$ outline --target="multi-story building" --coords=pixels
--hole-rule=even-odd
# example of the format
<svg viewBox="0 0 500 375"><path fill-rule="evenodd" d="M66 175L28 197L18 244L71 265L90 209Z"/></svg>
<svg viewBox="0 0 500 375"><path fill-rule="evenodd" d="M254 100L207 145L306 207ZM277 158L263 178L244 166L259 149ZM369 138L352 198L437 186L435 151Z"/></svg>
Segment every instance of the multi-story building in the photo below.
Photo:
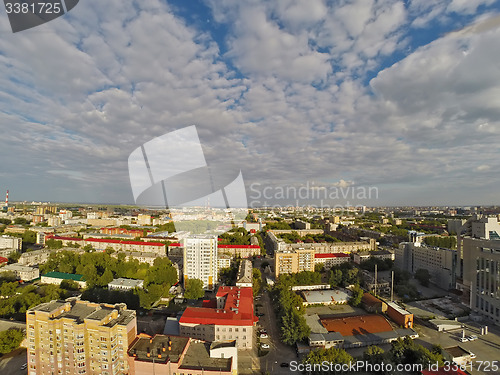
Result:
<svg viewBox="0 0 500 375"><path fill-rule="evenodd" d="M394 252L387 250L379 250L375 251L362 251L355 253L354 253L353 257L354 263L359 264L363 261L370 259L372 257L380 260L384 260L386 259L391 260L395 260L395 256Z"/></svg>
<svg viewBox="0 0 500 375"><path fill-rule="evenodd" d="M10 264L4 266L0 268L0 272L13 272L16 277L20 280L25 281L30 281L39 278L39 270L38 268L22 265L18 263Z"/></svg>
<svg viewBox="0 0 500 375"><path fill-rule="evenodd" d="M20 257L18 261L19 264L27 266L33 266L45 263L49 258L52 251L47 249L42 249L38 250L35 250L23 253Z"/></svg>
<svg viewBox="0 0 500 375"><path fill-rule="evenodd" d="M427 246L419 243L403 242L399 246L395 251L395 266L403 270L405 270L413 274L419 269L424 269L428 270L431 276L430 281L436 285L446 290L455 288L456 280L456 272L458 257L456 250Z"/></svg>
<svg viewBox="0 0 500 375"><path fill-rule="evenodd" d="M129 348L128 357L130 374L140 375L161 374L221 375L236 375L238 371L237 349L234 341L229 341L217 343L210 343L185 337L161 335L149 336L145 334L140 334Z"/></svg>
<svg viewBox="0 0 500 375"><path fill-rule="evenodd" d="M309 271L313 272L315 264L315 253L314 249L303 249L299 248L294 250L286 251L280 251L275 253L275 277L277 278L280 274L285 273L295 273L303 271Z"/></svg>
<svg viewBox="0 0 500 375"><path fill-rule="evenodd" d="M470 292L469 300L471 309L499 325L500 323L500 240L485 239L466 237L463 240L464 267L463 276L463 282Z"/></svg>
<svg viewBox="0 0 500 375"><path fill-rule="evenodd" d="M342 264L350 261L350 255L343 253L316 253L314 256L314 260L315 264L323 264L325 269L328 270L334 266Z"/></svg>
<svg viewBox="0 0 500 375"><path fill-rule="evenodd" d="M50 235L46 235L44 240L52 239L62 241L63 245L66 246L73 244L77 244L82 247L88 245L90 245L93 249L102 251L108 248L111 248L116 251L144 252L145 253L155 253L161 256L166 256L166 249L165 244L156 242L135 241L101 238L87 238L85 239L77 237L70 237Z"/></svg>
<svg viewBox="0 0 500 375"><path fill-rule="evenodd" d="M195 339L205 340L211 342L218 341L236 340L236 346L240 349L251 349L253 340L253 328L258 319L254 314L253 293L252 288L240 288L229 286L219 287L216 296L216 307L212 308L206 307L187 307L179 321L180 334Z"/></svg>
<svg viewBox="0 0 500 375"><path fill-rule="evenodd" d="M218 250L219 254L222 253L227 254L233 257L249 258L250 257L260 255L261 250L259 245L236 245L218 244Z"/></svg>
<svg viewBox="0 0 500 375"><path fill-rule="evenodd" d="M22 246L22 239L20 238L3 235L1 236L0 237L0 249L12 249L21 250Z"/></svg>
<svg viewBox="0 0 500 375"><path fill-rule="evenodd" d="M129 346L136 337L136 315L135 311L127 309L125 304L108 305L76 300L54 301L41 304L27 311L26 316L28 351L28 375L63 374L87 374L104 375L125 374L129 373L127 351Z"/></svg>
<svg viewBox="0 0 500 375"><path fill-rule="evenodd" d="M152 222L151 215L143 214L139 214L137 218L137 224L140 225L151 225Z"/></svg>
<svg viewBox="0 0 500 375"><path fill-rule="evenodd" d="M218 243L217 236L213 235L192 235L182 240L182 246L184 250L183 255L183 271L184 279L198 279L202 281L204 288L213 289L218 279Z"/></svg>

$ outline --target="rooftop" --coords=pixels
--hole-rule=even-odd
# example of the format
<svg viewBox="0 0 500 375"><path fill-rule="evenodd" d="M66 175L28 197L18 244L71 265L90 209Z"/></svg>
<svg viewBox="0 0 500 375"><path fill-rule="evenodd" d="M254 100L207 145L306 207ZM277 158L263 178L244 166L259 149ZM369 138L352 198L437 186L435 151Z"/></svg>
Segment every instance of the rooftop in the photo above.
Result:
<svg viewBox="0 0 500 375"><path fill-rule="evenodd" d="M178 369L194 369L210 371L225 371L227 372L231 370L232 358L214 358L210 357L210 344L202 342L192 342L189 347L184 357L181 365Z"/></svg>
<svg viewBox="0 0 500 375"><path fill-rule="evenodd" d="M406 311L406 310L395 303L393 302L388 302L387 305L392 308L398 312L403 315L413 315L410 312Z"/></svg>
<svg viewBox="0 0 500 375"><path fill-rule="evenodd" d="M136 360L153 362L153 356L155 363L166 363L169 361L177 363L188 345L190 339L186 337L171 336L163 335L156 335L152 337L141 333L131 345L128 352L130 356L135 357Z"/></svg>
<svg viewBox="0 0 500 375"><path fill-rule="evenodd" d="M346 257L350 257L350 255L343 253L316 253L315 256L315 258L337 258Z"/></svg>
<svg viewBox="0 0 500 375"><path fill-rule="evenodd" d="M44 275L42 275L42 277L46 277L60 279L66 280L83 281L83 275L76 274L72 274L54 271L48 273Z"/></svg>
<svg viewBox="0 0 500 375"><path fill-rule="evenodd" d="M443 350L450 354L453 358L456 358L465 356L470 355L470 352L459 346L455 346L451 347L445 348Z"/></svg>
<svg viewBox="0 0 500 375"><path fill-rule="evenodd" d="M382 301L376 297L369 293L364 292L361 302L369 306L376 305L374 304L382 303Z"/></svg>
<svg viewBox="0 0 500 375"><path fill-rule="evenodd" d="M338 288L331 290L332 289L324 290L306 290L301 293L305 301L310 304L314 304L337 303L343 303L349 299L350 293L345 289Z"/></svg>
<svg viewBox="0 0 500 375"><path fill-rule="evenodd" d="M143 280L139 280L123 278L113 279L109 284L108 282L108 287L111 286L123 286L132 288L136 287L140 287L143 283Z"/></svg>
<svg viewBox="0 0 500 375"><path fill-rule="evenodd" d="M344 336L350 336L364 334L385 332L394 330L385 318L379 315L359 315L355 316L340 318L331 318L321 319L321 322L326 329L330 332L338 332Z"/></svg>
<svg viewBox="0 0 500 375"><path fill-rule="evenodd" d="M452 369L446 370L443 366L436 371L428 370L423 370L421 371L422 375L467 375L467 373L459 369L454 370Z"/></svg>
<svg viewBox="0 0 500 375"><path fill-rule="evenodd" d="M254 315L253 298L253 292L251 287L240 288L231 286L221 286L218 290L216 297L225 299L224 308L220 309L214 308L207 308L187 307L179 321L180 323L199 324L235 325L244 326L251 326L259 319Z"/></svg>

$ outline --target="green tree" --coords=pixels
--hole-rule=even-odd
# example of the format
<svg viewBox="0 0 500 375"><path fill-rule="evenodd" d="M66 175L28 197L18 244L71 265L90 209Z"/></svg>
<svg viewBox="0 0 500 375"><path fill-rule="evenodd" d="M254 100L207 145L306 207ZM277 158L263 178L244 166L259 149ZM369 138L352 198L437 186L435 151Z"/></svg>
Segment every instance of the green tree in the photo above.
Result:
<svg viewBox="0 0 500 375"><path fill-rule="evenodd" d="M260 270L256 268L253 268L252 273L252 279L253 295L255 296L260 292L261 288L262 280L262 276Z"/></svg>
<svg viewBox="0 0 500 375"><path fill-rule="evenodd" d="M100 277L98 282L100 286L107 286L109 282L110 282L114 279L113 272L108 268L106 268L104 272Z"/></svg>
<svg viewBox="0 0 500 375"><path fill-rule="evenodd" d="M14 219L14 224L17 225L29 225L29 221L27 219L20 217Z"/></svg>
<svg viewBox="0 0 500 375"><path fill-rule="evenodd" d="M9 254L8 259L10 263L16 263L19 259L21 255L21 253L17 251L14 251Z"/></svg>
<svg viewBox="0 0 500 375"><path fill-rule="evenodd" d="M321 364L324 362L339 364L348 364L354 362L354 358L343 349L335 348L334 347L327 349L317 349L310 352L309 353L304 360L303 363L312 365L317 364ZM308 373L315 374L321 374L324 372L316 371L308 371Z"/></svg>
<svg viewBox="0 0 500 375"><path fill-rule="evenodd" d="M384 362L385 356L384 350L378 346L374 345L370 345L365 351L363 355L363 359L367 362L373 364L380 364Z"/></svg>
<svg viewBox="0 0 500 375"><path fill-rule="evenodd" d="M55 240L51 238L51 239L45 241L45 245L50 249L61 249L63 246L63 242L60 240Z"/></svg>
<svg viewBox="0 0 500 375"><path fill-rule="evenodd" d="M66 290L73 291L79 290L79 285L75 280L71 280L67 279L69 280L62 280L61 284L60 285L61 288Z"/></svg>
<svg viewBox="0 0 500 375"><path fill-rule="evenodd" d="M8 329L10 330L0 332L0 353L4 354L9 353L18 347L23 340L24 339L24 335L22 331L18 329Z"/></svg>
<svg viewBox="0 0 500 375"><path fill-rule="evenodd" d="M355 307L360 305L364 293L363 290L358 286L357 286L352 289L352 295L350 299L349 300L349 304Z"/></svg>
<svg viewBox="0 0 500 375"><path fill-rule="evenodd" d="M332 269L330 273L329 283L332 288L335 287L339 286L341 284L343 277L342 270L338 269Z"/></svg>
<svg viewBox="0 0 500 375"><path fill-rule="evenodd" d="M203 283L201 280L197 279L187 279L185 282L184 289L185 287L184 297L187 299L195 299L202 298L204 295Z"/></svg>

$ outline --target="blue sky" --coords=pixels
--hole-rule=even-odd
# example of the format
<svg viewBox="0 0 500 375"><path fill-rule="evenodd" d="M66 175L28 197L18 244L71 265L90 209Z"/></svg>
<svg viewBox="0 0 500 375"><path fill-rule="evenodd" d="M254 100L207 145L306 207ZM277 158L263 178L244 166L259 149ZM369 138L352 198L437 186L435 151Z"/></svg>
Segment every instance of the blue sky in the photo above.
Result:
<svg viewBox="0 0 500 375"><path fill-rule="evenodd" d="M152 138L195 124L217 188L233 180L241 170L248 189L313 186L324 189L377 188L378 196L349 203L371 205L462 205L499 203L500 85L500 2L488 0L387 0L325 1L320 0L236 1L85 0L66 15L34 29L12 34L4 8L0 13L0 192L9 189L13 200L133 203L127 163L130 153ZM278 196L272 204L289 204ZM345 204L341 198L325 204Z"/></svg>

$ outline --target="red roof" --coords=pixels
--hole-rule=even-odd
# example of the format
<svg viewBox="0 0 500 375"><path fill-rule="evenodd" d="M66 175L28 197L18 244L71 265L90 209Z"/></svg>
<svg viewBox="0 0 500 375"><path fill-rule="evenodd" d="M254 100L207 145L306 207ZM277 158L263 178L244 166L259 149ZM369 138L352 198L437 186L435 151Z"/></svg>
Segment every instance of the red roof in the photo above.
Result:
<svg viewBox="0 0 500 375"><path fill-rule="evenodd" d="M343 253L316 253L315 256L315 258L335 258L346 257L350 257L350 255Z"/></svg>
<svg viewBox="0 0 500 375"><path fill-rule="evenodd" d="M8 261L8 259L4 257L0 257L0 263L7 263Z"/></svg>
<svg viewBox="0 0 500 375"><path fill-rule="evenodd" d="M202 308L190 307L186 308L178 323L213 325L251 326L259 319L254 315L253 304L253 292L251 287L241 288L230 286L219 287L216 298L225 298L225 304L223 309L200 307Z"/></svg>
<svg viewBox="0 0 500 375"><path fill-rule="evenodd" d="M450 369L447 372L443 366L436 371L428 370L423 370L421 371L422 375L467 375L467 373L463 371L458 368L456 370Z"/></svg>
<svg viewBox="0 0 500 375"><path fill-rule="evenodd" d="M59 240L74 241L81 241L84 239L76 237L67 237L61 236L47 235L46 237L49 239Z"/></svg>
<svg viewBox="0 0 500 375"><path fill-rule="evenodd" d="M172 243L167 246L171 247L181 247L181 244L179 243Z"/></svg>
<svg viewBox="0 0 500 375"><path fill-rule="evenodd" d="M259 248L260 250L260 246L256 245L229 245L219 244L218 247L221 248L250 248L255 249Z"/></svg>

